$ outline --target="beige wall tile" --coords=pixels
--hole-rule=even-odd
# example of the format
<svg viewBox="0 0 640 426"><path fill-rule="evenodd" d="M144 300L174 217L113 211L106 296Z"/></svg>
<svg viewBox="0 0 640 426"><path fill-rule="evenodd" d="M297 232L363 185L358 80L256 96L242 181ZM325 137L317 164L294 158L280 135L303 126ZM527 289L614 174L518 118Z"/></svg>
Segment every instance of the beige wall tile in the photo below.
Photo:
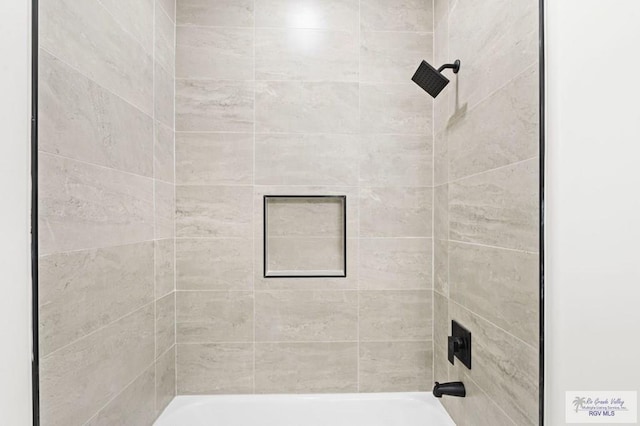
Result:
<svg viewBox="0 0 640 426"><path fill-rule="evenodd" d="M447 297L449 296L449 266L448 249L449 241L447 240L434 239L434 290Z"/></svg>
<svg viewBox="0 0 640 426"><path fill-rule="evenodd" d="M155 365L156 371L155 393L156 401L156 411L157 415L161 413L171 401L176 394L176 347L175 345L158 358Z"/></svg>
<svg viewBox="0 0 640 426"><path fill-rule="evenodd" d="M359 347L359 388L360 392L423 391L430 391L433 386L432 359L432 342L426 341L424 342L377 342L361 343Z"/></svg>
<svg viewBox="0 0 640 426"><path fill-rule="evenodd" d="M449 238L449 224L448 185L442 185L434 188L434 204L433 208L434 220L433 230L434 234L434 238L444 240Z"/></svg>
<svg viewBox="0 0 640 426"><path fill-rule="evenodd" d="M155 191L155 237L158 239L169 238L173 238L175 234L174 226L175 222L175 210L176 206L175 189L175 185L156 180L154 183Z"/></svg>
<svg viewBox="0 0 640 426"><path fill-rule="evenodd" d="M59 350L40 361L40 370L41 420L43 424L58 425L83 424L91 418L95 413L120 392L154 361L154 311L153 304L150 304L98 331Z"/></svg>
<svg viewBox="0 0 640 426"><path fill-rule="evenodd" d="M44 256L39 259L39 273L40 353L43 357L68 344L153 301L153 266L154 258L152 242L141 243L100 249L85 250Z"/></svg>
<svg viewBox="0 0 640 426"><path fill-rule="evenodd" d="M176 136L176 180L178 184L220 185L231 184L251 184L253 180L253 171L254 155L253 150L254 138L251 133L188 133L178 132Z"/></svg>
<svg viewBox="0 0 640 426"><path fill-rule="evenodd" d="M423 31L428 32L432 31L433 21L433 9L432 2L428 2L417 0L400 0L391 2L386 0L361 0L361 20L362 28L366 30L401 31Z"/></svg>
<svg viewBox="0 0 640 426"><path fill-rule="evenodd" d="M434 133L434 185L440 185L449 182L449 165L448 142L448 136L446 131L442 131Z"/></svg>
<svg viewBox="0 0 640 426"><path fill-rule="evenodd" d="M156 7L157 7L156 11L160 11L157 9L160 9L169 16L172 21L176 22L176 6L177 0L156 0ZM182 3L182 0L179 1Z"/></svg>
<svg viewBox="0 0 640 426"><path fill-rule="evenodd" d="M339 343L256 343L256 375L255 379L256 393L315 393L338 392L357 392L357 343L337 342Z"/></svg>
<svg viewBox="0 0 640 426"><path fill-rule="evenodd" d="M359 91L357 83L337 82L272 82L256 82L256 131L260 133L271 132L318 133L355 133L359 131L358 119Z"/></svg>
<svg viewBox="0 0 640 426"><path fill-rule="evenodd" d="M458 363L450 368L450 380L465 380L465 376L470 378L494 401L499 401L501 409L518 425L533 425L538 424L538 351L481 318L454 303L450 303L449 307L450 317L464 325L473 334L473 368L470 370Z"/></svg>
<svg viewBox="0 0 640 426"><path fill-rule="evenodd" d="M157 7L155 15L155 43L154 58L164 69L171 76L175 76L176 54L176 27L174 22L169 15Z"/></svg>
<svg viewBox="0 0 640 426"><path fill-rule="evenodd" d="M363 187L360 192L360 232L363 237L430 237L432 230L431 210L432 206L432 188L407 188L397 187L393 188Z"/></svg>
<svg viewBox="0 0 640 426"><path fill-rule="evenodd" d="M372 186L431 186L433 166L432 138L428 135L384 135L371 135L361 136L360 159L360 184Z"/></svg>
<svg viewBox="0 0 640 426"><path fill-rule="evenodd" d="M253 131L254 101L254 82L217 81L209 80L187 80L177 79L176 84L176 131L221 131L244 132Z"/></svg>
<svg viewBox="0 0 640 426"><path fill-rule="evenodd" d="M222 27L226 26L235 27L249 27L253 26L253 0L181 0L177 2L177 25L188 25L211 26Z"/></svg>
<svg viewBox="0 0 640 426"><path fill-rule="evenodd" d="M448 309L449 299L435 290L433 294L434 298L433 303L433 319L434 323L433 330L433 338L435 347L448 349L448 336L451 335L451 321L449 317L449 307Z"/></svg>
<svg viewBox="0 0 640 426"><path fill-rule="evenodd" d="M100 4L105 7L125 31L133 36L145 49L150 55L153 51L153 32L154 0L144 0L133 2L122 2L115 0L100 0Z"/></svg>
<svg viewBox="0 0 640 426"><path fill-rule="evenodd" d="M154 158L154 177L169 183L174 183L175 156L174 143L174 130L156 122L155 129Z"/></svg>
<svg viewBox="0 0 640 426"><path fill-rule="evenodd" d="M359 24L359 4L357 0L313 0L302 2L298 0L255 0L255 6L256 26L261 27L294 28L305 28L350 31L357 31Z"/></svg>
<svg viewBox="0 0 640 426"><path fill-rule="evenodd" d="M256 32L255 60L256 64L256 80L309 80L358 81L358 56L358 33L304 28L288 28L284 29L258 28Z"/></svg>
<svg viewBox="0 0 640 426"><path fill-rule="evenodd" d="M179 290L248 290L253 288L253 240L249 239L180 239L176 241L176 285Z"/></svg>
<svg viewBox="0 0 640 426"><path fill-rule="evenodd" d="M223 28L178 26L177 33L176 73L177 78L192 78L230 80L254 80L254 28Z"/></svg>
<svg viewBox="0 0 640 426"><path fill-rule="evenodd" d="M448 145L450 178L455 179L492 169L537 156L538 152L538 130L539 126L538 113L538 68L536 64L485 100L448 127Z"/></svg>
<svg viewBox="0 0 640 426"><path fill-rule="evenodd" d="M432 291L426 290L401 290L399 291L360 291L359 299L359 319L360 323L359 334L361 341L421 341L432 340Z"/></svg>
<svg viewBox="0 0 640 426"><path fill-rule="evenodd" d="M157 61L156 61L154 79L154 90L155 94L154 101L155 119L169 128L174 129L175 127L175 111L174 107L176 103L174 88L175 88L175 80L171 74L163 69Z"/></svg>
<svg viewBox="0 0 640 426"><path fill-rule="evenodd" d="M250 237L252 233L252 187L213 186L176 186L176 229L178 237Z"/></svg>
<svg viewBox="0 0 640 426"><path fill-rule="evenodd" d="M449 230L451 239L459 241L476 243L515 249L534 251L538 250L538 172L539 166L537 158L457 181L449 185Z"/></svg>
<svg viewBox="0 0 640 426"><path fill-rule="evenodd" d="M362 31L361 36L360 60L361 72L360 80L366 82L389 82L406 83L411 77L422 60L432 63L433 37L431 33L403 32L376 32Z"/></svg>
<svg viewBox="0 0 640 426"><path fill-rule="evenodd" d="M218 344L177 344L177 390L179 395L192 394L240 394L253 392L253 365L254 347L253 343L222 343Z"/></svg>
<svg viewBox="0 0 640 426"><path fill-rule="evenodd" d="M39 153L39 209L40 243L39 250L41 255L62 251L66 251L105 246L120 245L153 239L153 183L150 179L42 153Z"/></svg>
<svg viewBox="0 0 640 426"><path fill-rule="evenodd" d="M417 86L413 82L402 84L365 83L360 85L360 122L361 132L366 134L375 133L389 133L430 135L432 131L432 99Z"/></svg>
<svg viewBox="0 0 640 426"><path fill-rule="evenodd" d="M359 289L431 289L432 277L431 269L432 257L432 240L428 238L412 238L408 239L402 238L364 238L360 240L359 257Z"/></svg>
<svg viewBox="0 0 640 426"><path fill-rule="evenodd" d="M155 419L155 380L154 365L146 370L119 394L95 415L86 425L91 426L134 425L150 425Z"/></svg>
<svg viewBox="0 0 640 426"><path fill-rule="evenodd" d="M175 289L175 239L164 239L154 241L155 247L155 297L159 298L164 296Z"/></svg>
<svg viewBox="0 0 640 426"><path fill-rule="evenodd" d="M358 179L358 165L357 161L359 140L356 135L338 134L255 134L256 150L255 161L256 185L357 185Z"/></svg>
<svg viewBox="0 0 640 426"><path fill-rule="evenodd" d="M538 343L539 315L538 311L539 297L539 282L538 275L539 261L538 254L451 242L449 250L451 299L485 318L534 347Z"/></svg>
<svg viewBox="0 0 640 426"><path fill-rule="evenodd" d="M252 292L244 291L178 291L176 295L176 319L177 339L178 343L240 342L251 342L253 337L254 322L253 318L254 306L254 297Z"/></svg>
<svg viewBox="0 0 640 426"><path fill-rule="evenodd" d="M95 164L150 177L153 172L152 154L153 124L151 118L119 97L101 87L41 49L39 53L39 117L38 121L39 139L39 150Z"/></svg>
<svg viewBox="0 0 640 426"><path fill-rule="evenodd" d="M357 336L357 293L353 291L330 291L264 291L256 292L255 317L256 322L255 337L257 341L333 341L356 340Z"/></svg>
<svg viewBox="0 0 640 426"><path fill-rule="evenodd" d="M125 99L149 115L153 108L153 62L150 53L130 35L98 1L72 0L45 0L39 3L39 42L41 47L72 66L97 83Z"/></svg>
<svg viewBox="0 0 640 426"><path fill-rule="evenodd" d="M433 362L434 360L433 369L433 380L442 383L449 381L448 376L449 363L447 357L448 353L447 352L449 348L438 345L437 346L434 341L433 354Z"/></svg>
<svg viewBox="0 0 640 426"><path fill-rule="evenodd" d="M155 313L156 317L155 334L156 332L156 357L158 357L175 344L176 338L175 332L176 322L176 307L175 292L173 292L156 301Z"/></svg>

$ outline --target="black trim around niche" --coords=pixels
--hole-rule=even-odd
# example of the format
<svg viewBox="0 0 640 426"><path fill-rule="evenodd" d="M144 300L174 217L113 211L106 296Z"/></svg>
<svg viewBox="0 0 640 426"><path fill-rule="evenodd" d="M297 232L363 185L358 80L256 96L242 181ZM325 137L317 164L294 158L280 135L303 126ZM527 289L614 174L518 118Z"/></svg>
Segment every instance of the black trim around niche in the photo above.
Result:
<svg viewBox="0 0 640 426"><path fill-rule="evenodd" d="M38 255L39 251L38 244L38 47L39 43L38 38L39 19L38 8L38 0L32 0L31 47L31 64L32 68L31 81L31 183L32 187L31 194L31 272L32 276L31 289L32 352L32 426L40 426L39 347L39 329L38 286L39 281L38 272Z"/></svg>
<svg viewBox="0 0 640 426"><path fill-rule="evenodd" d="M540 426L544 426L545 404L544 406L545 398L545 167L546 141L545 134L546 128L545 111L545 104L546 100L545 93L546 84L545 75L545 0L539 0L539 241L539 364L539 422Z"/></svg>
<svg viewBox="0 0 640 426"><path fill-rule="evenodd" d="M268 278L347 278L347 199L346 195L263 195L263 277ZM343 208L343 251L344 255L343 262L343 274L309 275L268 275L267 268L267 205L268 199L288 199L319 199L326 198L341 199Z"/></svg>

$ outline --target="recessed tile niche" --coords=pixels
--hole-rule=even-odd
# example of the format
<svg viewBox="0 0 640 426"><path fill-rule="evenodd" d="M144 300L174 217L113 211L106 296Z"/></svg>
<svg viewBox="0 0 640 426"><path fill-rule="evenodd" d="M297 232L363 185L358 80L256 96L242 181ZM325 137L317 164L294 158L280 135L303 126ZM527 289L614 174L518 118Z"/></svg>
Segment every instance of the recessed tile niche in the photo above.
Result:
<svg viewBox="0 0 640 426"><path fill-rule="evenodd" d="M346 277L346 196L340 195L264 195L264 278L277 277L307 278L322 277Z"/></svg>

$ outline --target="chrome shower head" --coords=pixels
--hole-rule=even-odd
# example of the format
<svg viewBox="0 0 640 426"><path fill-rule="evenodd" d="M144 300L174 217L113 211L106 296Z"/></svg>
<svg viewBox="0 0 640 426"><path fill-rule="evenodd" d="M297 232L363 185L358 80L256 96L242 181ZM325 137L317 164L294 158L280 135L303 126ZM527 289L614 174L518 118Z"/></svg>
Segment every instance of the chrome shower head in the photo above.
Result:
<svg viewBox="0 0 640 426"><path fill-rule="evenodd" d="M443 65L437 70L427 62L423 60L411 79L434 98L445 88L449 81L441 72L445 69L449 68L453 69L454 74L458 72L460 67L460 61L456 60L453 64L447 64Z"/></svg>

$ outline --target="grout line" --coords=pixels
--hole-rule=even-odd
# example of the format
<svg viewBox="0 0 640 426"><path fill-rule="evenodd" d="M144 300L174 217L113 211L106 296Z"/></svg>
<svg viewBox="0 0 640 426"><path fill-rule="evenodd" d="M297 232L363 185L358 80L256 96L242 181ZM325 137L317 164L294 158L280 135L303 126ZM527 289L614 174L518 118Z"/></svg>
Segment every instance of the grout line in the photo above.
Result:
<svg viewBox="0 0 640 426"><path fill-rule="evenodd" d="M178 396L178 363L177 340L177 295L176 291L177 287L177 241L176 237L177 233L177 213L176 180L177 174L176 157L176 133L175 129L176 125L176 68L177 46L177 0L174 0L174 11L175 15L173 21L173 45L174 69L172 74L173 80L173 171L173 184L174 194L173 217L173 268L173 281L174 303L174 345L176 348L174 355L174 382L173 397Z"/></svg>
<svg viewBox="0 0 640 426"><path fill-rule="evenodd" d="M401 132L387 133L361 133L357 132L353 133L343 132L293 132L261 131L259 132L255 132L256 135L267 136L279 135L302 136L348 136L357 137L361 135L369 137L388 136L401 136L430 137L432 134L424 133L405 133ZM205 130L176 130L176 133L181 134L231 134L250 135L254 133L245 131L227 131ZM394 142L387 142L390 144Z"/></svg>
<svg viewBox="0 0 640 426"><path fill-rule="evenodd" d="M157 403L158 399L157 356L158 344L157 338L158 336L157 327L157 279L156 268L157 258L155 249L157 236L157 209L156 190L157 183L155 179L157 173L155 159L156 138L157 134L155 113L156 109L156 21L156 6L157 2L153 0L152 25L152 130L153 136L152 153L153 193L153 219L154 253L154 271L153 275L154 287L154 311L153 320L154 354L154 360L153 364L154 368L154 399L153 403L154 407L154 419L158 411Z"/></svg>
<svg viewBox="0 0 640 426"><path fill-rule="evenodd" d="M350 343L354 344L365 343L365 344L372 343L422 343L431 342L433 339L415 340L401 339L403 340L364 340L360 342L357 340L329 340L307 341L297 341L293 340L283 341L218 341L185 342L179 342L175 345L222 345L226 344L233 345L239 345L241 344L246 346L250 345L271 344L294 344L298 345L313 344L339 344Z"/></svg>
<svg viewBox="0 0 640 426"><path fill-rule="evenodd" d="M428 292L434 289L429 287L427 288L376 288L371 289L367 288L338 288L334 289L326 288L301 288L291 289L257 289L255 290L250 288L242 289L177 289L176 292L179 293L200 292L204 293L208 292L213 293L247 293L256 294L286 292L308 293L311 292L364 292L418 292ZM334 277L337 279L342 277ZM168 292L165 297L169 294Z"/></svg>
<svg viewBox="0 0 640 426"><path fill-rule="evenodd" d="M191 24L176 24L176 27L181 28L194 28L240 30L276 30L284 32L287 31L295 31L300 30L333 33L344 33L348 34L365 33L415 34L426 35L433 34L433 31L405 30L362 30L359 22L358 28L350 29L316 28L318 27L298 27L276 26L227 26L213 25Z"/></svg>
<svg viewBox="0 0 640 426"><path fill-rule="evenodd" d="M455 243L461 245L468 245L488 248L493 249L513 252L531 254L536 254L534 255L540 254L536 251L533 251L520 249L516 249L479 243L470 242L451 239L446 240L444 239L437 239L443 241L447 241L450 243Z"/></svg>
<svg viewBox="0 0 640 426"><path fill-rule="evenodd" d="M431 325L432 345L431 343L432 355L431 361L432 369L432 381L436 381L435 374L436 369L435 360L435 330L436 326L435 309L435 246L435 212L437 208L436 203L435 189L432 189L432 195L431 211L432 216L431 237L431 284L432 288L431 307ZM432 100L432 115L431 156L431 177L432 187L434 188L435 177L435 164L436 160L435 151L435 119L436 101ZM431 1L433 35L432 36L432 60L436 56L435 17L435 0Z"/></svg>
<svg viewBox="0 0 640 426"><path fill-rule="evenodd" d="M255 257L257 241L255 232L256 226L255 220L256 216L256 204L255 195L256 191L255 187L256 181L256 125L256 88L254 83L253 88L253 131L252 174L252 217L251 221L253 238L252 239L252 274L251 278L252 284L252 296L253 300L252 311L253 326L252 347L252 390L255 395L256 392L256 306L255 269L256 261ZM254 1L252 13L253 17L253 80L256 81L256 28L255 24L256 20L255 3Z"/></svg>

